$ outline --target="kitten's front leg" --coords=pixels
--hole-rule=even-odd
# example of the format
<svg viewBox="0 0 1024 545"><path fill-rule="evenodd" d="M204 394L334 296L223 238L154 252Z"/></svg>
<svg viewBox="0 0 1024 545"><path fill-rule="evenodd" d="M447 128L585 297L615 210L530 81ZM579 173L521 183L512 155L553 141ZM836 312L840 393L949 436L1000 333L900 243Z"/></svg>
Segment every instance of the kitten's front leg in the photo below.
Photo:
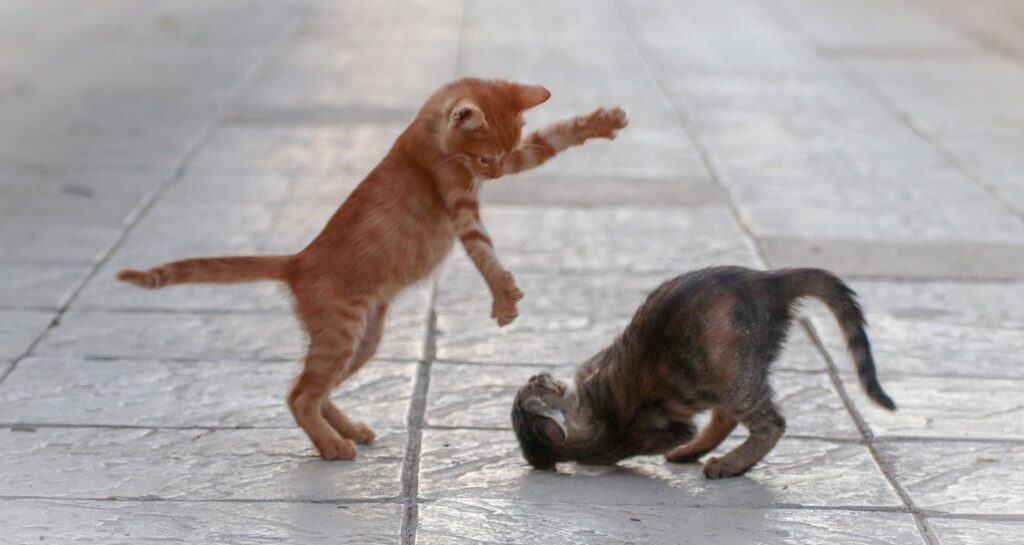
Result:
<svg viewBox="0 0 1024 545"><path fill-rule="evenodd" d="M537 167L567 148L582 144L587 140L593 138L601 138L614 139L620 129L626 127L628 123L625 112L619 108L600 108L590 113L552 124L525 137L517 148L505 158L503 165L503 174L513 174Z"/></svg>
<svg viewBox="0 0 1024 545"><path fill-rule="evenodd" d="M479 215L479 201L476 192L472 190L450 200L449 209L455 231L470 258L487 283L493 298L491 317L496 320L499 326L509 325L518 315L516 305L524 294L519 290L511 273L502 266L494 251L493 246Z"/></svg>

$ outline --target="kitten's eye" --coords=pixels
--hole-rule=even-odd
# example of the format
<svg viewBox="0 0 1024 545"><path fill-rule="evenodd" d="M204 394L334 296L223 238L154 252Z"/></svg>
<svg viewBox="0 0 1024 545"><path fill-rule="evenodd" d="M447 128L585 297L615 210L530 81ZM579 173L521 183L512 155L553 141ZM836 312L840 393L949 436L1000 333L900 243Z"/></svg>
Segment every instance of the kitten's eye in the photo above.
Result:
<svg viewBox="0 0 1024 545"><path fill-rule="evenodd" d="M492 156L479 156L478 161L483 165L489 165L494 163L496 159Z"/></svg>

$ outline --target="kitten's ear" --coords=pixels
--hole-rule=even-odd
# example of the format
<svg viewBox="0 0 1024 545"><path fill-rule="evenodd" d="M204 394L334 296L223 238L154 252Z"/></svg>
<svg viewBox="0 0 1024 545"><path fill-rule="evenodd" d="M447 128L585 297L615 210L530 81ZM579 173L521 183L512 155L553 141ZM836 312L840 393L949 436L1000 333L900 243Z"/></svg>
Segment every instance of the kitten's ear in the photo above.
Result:
<svg viewBox="0 0 1024 545"><path fill-rule="evenodd" d="M487 126L485 115L476 105L467 100L462 100L453 107L449 116L449 129L460 129L466 131L472 131L479 128Z"/></svg>
<svg viewBox="0 0 1024 545"><path fill-rule="evenodd" d="M545 87L538 85L517 85L519 103L522 110L530 109L545 102L550 98L551 94Z"/></svg>
<svg viewBox="0 0 1024 545"><path fill-rule="evenodd" d="M555 419L546 417L542 417L538 431L550 442L556 445L561 445L565 443L566 439L566 431L562 424Z"/></svg>

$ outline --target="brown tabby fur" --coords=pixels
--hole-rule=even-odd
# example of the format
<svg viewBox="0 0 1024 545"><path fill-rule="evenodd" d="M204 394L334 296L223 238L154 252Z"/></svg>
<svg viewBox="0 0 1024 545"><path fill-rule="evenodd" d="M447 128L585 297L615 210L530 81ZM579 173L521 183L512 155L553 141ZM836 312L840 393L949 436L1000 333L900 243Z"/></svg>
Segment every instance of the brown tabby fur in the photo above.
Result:
<svg viewBox="0 0 1024 545"><path fill-rule="evenodd" d="M694 462L719 445L741 422L750 432L746 441L719 458L712 458L704 464L704 474L710 479L740 475L766 456L784 432L785 421L774 403L768 379L769 368L786 340L795 300L808 296L822 300L837 318L854 359L861 384L872 400L893 411L896 406L879 385L861 311L852 291L838 278L821 269L794 269L761 272L739 267L720 267L691 272L664 283L649 296L620 337L581 366L576 373L574 390L546 374L535 375L519 391L513 404L512 421L524 456L535 468L550 469L562 460L607 465L637 454L664 454L670 462ZM710 422L696 438L692 417L705 410L712 410Z"/></svg>
<svg viewBox="0 0 1024 545"><path fill-rule="evenodd" d="M352 459L356 454L355 444L368 444L375 434L366 424L350 420L329 398L331 390L361 368L376 352L389 302L399 291L427 277L449 252L458 238L485 280L493 297L492 316L501 327L517 318L516 303L522 296L511 274L499 263L480 217L478 194L481 181L537 167L559 152L592 138L612 138L627 122L621 109L601 110L548 126L521 139L522 112L546 101L550 95L544 87L497 80L463 79L442 87L427 102L381 162L352 193L308 247L294 255L278 256L201 258L172 262L146 271L123 270L117 278L148 289L186 283L230 283L272 279L286 283L294 295L296 313L310 338L303 368L287 400L294 417L325 459Z"/></svg>

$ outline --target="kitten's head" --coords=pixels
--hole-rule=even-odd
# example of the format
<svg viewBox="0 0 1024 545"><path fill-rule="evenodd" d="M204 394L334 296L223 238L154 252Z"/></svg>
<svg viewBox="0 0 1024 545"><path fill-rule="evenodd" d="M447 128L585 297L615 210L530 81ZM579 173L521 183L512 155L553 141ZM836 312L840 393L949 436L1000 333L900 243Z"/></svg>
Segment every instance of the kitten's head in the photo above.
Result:
<svg viewBox="0 0 1024 545"><path fill-rule="evenodd" d="M443 89L441 105L444 123L440 137L443 150L463 163L476 177L495 178L501 176L502 159L518 145L524 123L521 113L546 101L551 96L548 90L538 85L528 85L500 80L486 80L467 78L456 82Z"/></svg>
<svg viewBox="0 0 1024 545"><path fill-rule="evenodd" d="M513 427L525 459L535 468L547 470L553 469L556 463L565 459L561 452L568 439L569 429L566 419L567 388L565 384L554 380L547 372L533 376L519 391L515 398L511 415Z"/></svg>

